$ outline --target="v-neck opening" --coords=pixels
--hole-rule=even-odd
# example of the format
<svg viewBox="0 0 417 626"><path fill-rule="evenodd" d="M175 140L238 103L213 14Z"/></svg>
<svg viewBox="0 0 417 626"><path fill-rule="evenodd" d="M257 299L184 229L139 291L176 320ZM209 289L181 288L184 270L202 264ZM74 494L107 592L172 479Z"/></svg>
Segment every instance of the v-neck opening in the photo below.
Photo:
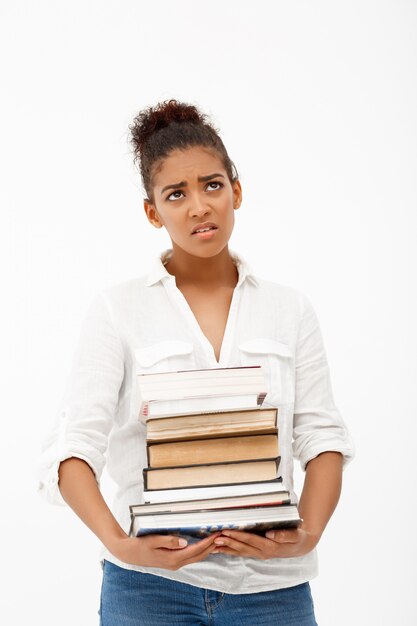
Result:
<svg viewBox="0 0 417 626"><path fill-rule="evenodd" d="M220 348L219 356L219 360L216 359L215 348L203 331L190 305L182 292L177 286L175 280L175 276L171 286L177 291L177 294L182 304L183 310L190 323L190 324L201 343L205 344L207 351L210 355L210 360L215 364L215 368L224 366L228 356L227 351L231 344L230 341L235 318L235 312L239 279L233 291Z"/></svg>
<svg viewBox="0 0 417 626"><path fill-rule="evenodd" d="M220 348L219 356L219 360L216 359L215 348L203 331L190 305L182 292L176 285L176 279L174 275L170 275L170 279L167 283L176 293L178 303L181 307L182 311L200 342L206 348L205 352L209 355L209 359L214 365L214 367L225 367L230 355L232 335L235 326L238 295L241 283L241 278L238 264L234 263L237 269L238 275L238 279L233 291Z"/></svg>
<svg viewBox="0 0 417 626"><path fill-rule="evenodd" d="M214 346L205 334L198 321L198 320L186 298L179 288L175 284L175 287L178 291L183 302L193 320L193 325L197 335L199 335L203 343L205 343L216 367L221 367L225 365L224 361L227 361L227 349L230 344L230 337L234 320L235 307L237 295L237 284L233 290L232 296L230 303L222 340L220 345L219 360L217 360Z"/></svg>

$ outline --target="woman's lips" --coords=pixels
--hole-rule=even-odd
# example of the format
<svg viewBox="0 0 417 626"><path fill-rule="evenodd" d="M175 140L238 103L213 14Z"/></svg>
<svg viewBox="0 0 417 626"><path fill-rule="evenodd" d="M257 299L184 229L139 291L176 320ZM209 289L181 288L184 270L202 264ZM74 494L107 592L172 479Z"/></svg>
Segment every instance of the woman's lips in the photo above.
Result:
<svg viewBox="0 0 417 626"><path fill-rule="evenodd" d="M212 239L215 235L218 229L216 228L217 229L213 229L206 231L193 233L193 236L198 238L202 240L207 240Z"/></svg>
<svg viewBox="0 0 417 626"><path fill-rule="evenodd" d="M199 230L203 230L209 228L218 229L217 224L216 224L212 222L203 222L205 223L201 223L194 226L192 230L191 235L196 234L196 231Z"/></svg>

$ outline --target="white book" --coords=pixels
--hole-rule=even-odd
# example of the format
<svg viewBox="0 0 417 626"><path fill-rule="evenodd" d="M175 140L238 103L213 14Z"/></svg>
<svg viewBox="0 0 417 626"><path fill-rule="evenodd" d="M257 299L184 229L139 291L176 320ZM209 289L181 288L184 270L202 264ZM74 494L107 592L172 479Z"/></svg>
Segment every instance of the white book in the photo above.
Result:
<svg viewBox="0 0 417 626"><path fill-rule="evenodd" d="M178 489L144 490L143 495L145 503L155 503L196 500L198 499L226 497L266 493L272 493L278 490L287 491L282 482L282 477L268 481L223 485L218 485L203 487L191 487Z"/></svg>
<svg viewBox="0 0 417 626"><path fill-rule="evenodd" d="M290 494L288 491L281 490L268 493L264 493L248 494L237 496L207 498L196 500L178 501L158 503L149 503L129 506L131 516L140 514L189 511L232 508L241 508L253 506L276 506L286 504L291 504L290 499Z"/></svg>
<svg viewBox="0 0 417 626"><path fill-rule="evenodd" d="M242 394L257 394L261 392L266 392L265 384L261 382L247 383L241 385L218 384L211 386L202 386L192 385L188 387L184 387L174 384L166 388L158 387L150 389L139 385L141 397L143 401L154 401L171 400L191 398L198 396L238 396Z"/></svg>
<svg viewBox="0 0 417 626"><path fill-rule="evenodd" d="M261 365L251 367L227 368L215 368L199 370L175 371L162 373L138 374L137 379L141 397L143 401L154 400L177 399L203 395L209 396L216 395L235 395L266 392L266 384L264 375Z"/></svg>
<svg viewBox="0 0 417 626"><path fill-rule="evenodd" d="M192 414L196 412L207 413L218 411L233 410L239 410L259 408L267 393L259 394L254 393L242 395L211 396L204 396L178 399L155 400L142 402L139 418L143 421L151 419L163 418L172 415L181 415Z"/></svg>
<svg viewBox="0 0 417 626"><path fill-rule="evenodd" d="M244 377L252 379L257 378L262 374L262 365L254 366L242 366L230 368L209 368L186 370L179 370L162 372L144 373L138 373L138 375L150 383L164 384L170 380L174 380L178 382L188 382L200 379L207 381L218 381L226 379L234 379L238 380Z"/></svg>
<svg viewBox="0 0 417 626"><path fill-rule="evenodd" d="M263 535L266 530L274 528L297 528L302 522L295 504L237 509L221 509L170 513L133 515L129 535L135 536L158 533L167 534L183 534L199 538L224 528L233 528Z"/></svg>
<svg viewBox="0 0 417 626"><path fill-rule="evenodd" d="M241 384L237 385L232 380L232 383L226 380L219 382L213 382L213 384L200 384L201 380L189 385L178 384L173 380L169 384L162 386L157 384L153 385L138 384L142 400L147 400L178 399L197 396L239 395L253 393L258 393L265 390L265 382L263 378L257 381L251 380L243 380Z"/></svg>

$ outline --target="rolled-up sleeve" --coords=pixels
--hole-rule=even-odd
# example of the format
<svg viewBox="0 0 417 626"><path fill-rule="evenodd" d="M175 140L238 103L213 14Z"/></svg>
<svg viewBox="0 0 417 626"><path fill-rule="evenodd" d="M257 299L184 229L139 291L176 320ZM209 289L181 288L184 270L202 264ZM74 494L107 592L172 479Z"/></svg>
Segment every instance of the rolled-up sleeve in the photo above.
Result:
<svg viewBox="0 0 417 626"><path fill-rule="evenodd" d="M124 374L124 355L122 343L112 321L111 310L104 292L97 294L92 300L82 326L78 344L73 357L69 379L53 427L43 443L38 468L38 490L47 501L53 504L65 504L58 487L58 470L60 462L71 457L77 457L87 462L93 471L98 483L105 464L105 454L109 435L119 400L119 393Z"/></svg>
<svg viewBox="0 0 417 626"><path fill-rule="evenodd" d="M295 391L293 441L293 456L299 459L303 471L307 463L321 453L328 451L337 451L343 455L344 466L354 457L354 446L347 428L334 402L328 363L321 332L316 314L309 300L305 295L300 293L300 306L301 316L297 342L295 362Z"/></svg>

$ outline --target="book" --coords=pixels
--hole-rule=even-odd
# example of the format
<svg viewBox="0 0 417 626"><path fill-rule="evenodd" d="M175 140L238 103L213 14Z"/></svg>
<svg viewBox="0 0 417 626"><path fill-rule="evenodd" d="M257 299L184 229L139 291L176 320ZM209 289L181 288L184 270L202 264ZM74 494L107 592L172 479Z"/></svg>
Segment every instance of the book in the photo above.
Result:
<svg viewBox="0 0 417 626"><path fill-rule="evenodd" d="M239 393L249 386L254 386L253 391L258 391L257 387L266 385L262 366L248 366L225 368L211 368L150 373L138 373L138 381L142 398L146 400L180 398L192 395L211 395L212 389L220 388L220 395L227 395L227 389L231 388L233 393ZM195 388L203 390L202 392L194 393ZM205 392L208 388L209 393Z"/></svg>
<svg viewBox="0 0 417 626"><path fill-rule="evenodd" d="M259 494L279 492L288 493L282 483L282 477L278 477L267 481L258 481L217 485L208 485L196 487L190 486L182 488L177 488L146 490L143 491L143 498L145 503L161 503L202 499L207 499L245 495Z"/></svg>
<svg viewBox="0 0 417 626"><path fill-rule="evenodd" d="M219 509L153 514L138 514L132 516L129 532L130 536L141 536L149 534L167 534L184 535L197 538L201 538L223 529L229 529L242 530L264 535L267 530L283 528L297 528L301 523L296 504L262 507L254 507L238 509Z"/></svg>
<svg viewBox="0 0 417 626"><path fill-rule="evenodd" d="M176 414L155 419L151 418L147 420L147 438L148 442L200 439L209 437L230 436L236 436L242 434L272 434L276 432L278 419L278 408L274 407L268 408L257 407L252 409L238 410L225 410L207 413Z"/></svg>
<svg viewBox="0 0 417 626"><path fill-rule="evenodd" d="M156 514L159 513L189 511L229 508L259 507L286 504L291 504L289 491L283 490L266 493L258 493L241 495L229 497L215 497L206 499L202 499L167 502L163 502L151 504L139 504L130 506L130 515L136 515L150 513Z"/></svg>
<svg viewBox="0 0 417 626"><path fill-rule="evenodd" d="M277 474L280 461L278 439L278 407L261 407L267 392L262 366L190 370L137 374L141 400L139 418L146 423L146 440L148 467L143 470L144 488L143 503L130 506L131 523L130 534L136 536L154 533L161 534L179 534L197 539L222 528L235 528L263 534L269 529L297 527L301 523L296 505L291 503L290 494Z"/></svg>
<svg viewBox="0 0 417 626"><path fill-rule="evenodd" d="M196 440L184 440L165 443L147 444L148 466L154 468L160 467L196 465L204 463L213 463L252 460L260 458L270 458L279 457L277 433L266 435L249 435L219 438L211 438Z"/></svg>
<svg viewBox="0 0 417 626"><path fill-rule="evenodd" d="M262 393L221 396L221 395L208 397L204 395L178 399L144 401L141 405L139 417L142 421L146 421L151 418L155 419L169 416L173 414L191 414L197 412L209 413L216 411L246 409L256 409L261 405L266 396L266 392L260 392Z"/></svg>
<svg viewBox="0 0 417 626"><path fill-rule="evenodd" d="M231 368L215 368L144 374L140 373L137 377L141 401L139 418L145 421L150 417L159 417L172 413L207 411L226 409L255 408L262 404L267 392L265 377L261 366L246 366Z"/></svg>
<svg viewBox="0 0 417 626"><path fill-rule="evenodd" d="M143 473L145 489L165 489L173 487L200 486L211 484L224 484L268 480L276 477L280 457L270 459L259 459L255 461L246 461L204 464L188 466L178 466L163 468L144 468Z"/></svg>

